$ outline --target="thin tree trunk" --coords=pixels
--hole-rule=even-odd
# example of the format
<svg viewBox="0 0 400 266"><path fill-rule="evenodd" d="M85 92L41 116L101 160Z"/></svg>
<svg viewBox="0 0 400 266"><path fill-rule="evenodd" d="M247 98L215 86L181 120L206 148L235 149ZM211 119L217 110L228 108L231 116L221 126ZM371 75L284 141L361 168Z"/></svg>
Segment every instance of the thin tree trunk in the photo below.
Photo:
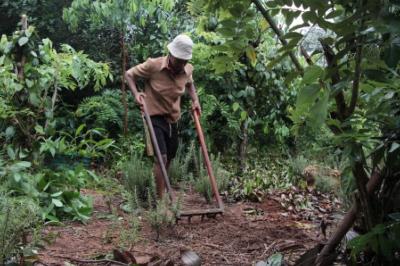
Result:
<svg viewBox="0 0 400 266"><path fill-rule="evenodd" d="M18 67L18 78L21 80L25 79L24 78L24 66L26 62L26 57L23 53L23 47L20 47L21 56L21 60ZM28 23L27 21L27 17L26 15L22 15L21 21L22 29L23 33L27 28Z"/></svg>
<svg viewBox="0 0 400 266"><path fill-rule="evenodd" d="M128 109L126 95L126 85L124 75L126 71L127 59L127 54L125 42L123 33L120 37L121 48L122 66L121 81L122 101L124 109L124 113L123 130L124 135L127 135L128 127Z"/></svg>
<svg viewBox="0 0 400 266"><path fill-rule="evenodd" d="M241 126L241 134L239 147L238 151L239 167L239 172L242 173L244 172L246 165L246 160L248 141L248 123L245 121L244 121Z"/></svg>
<svg viewBox="0 0 400 266"><path fill-rule="evenodd" d="M264 7L261 2L260 0L252 0L256 7L261 13L267 21L270 26L279 39L283 46L285 46L288 44L286 39L282 38L283 34L277 26L275 22L272 17ZM298 71L302 74L304 73L304 70L297 58L293 52L289 52L288 54L295 66Z"/></svg>
<svg viewBox="0 0 400 266"><path fill-rule="evenodd" d="M352 226L355 221L357 214L359 210L359 206L355 203L342 220L340 225L337 228L318 256L316 260L315 264L320 266L327 265L326 260L343 238L348 231ZM376 188L380 185L382 180L382 176L379 170L375 169L368 182L366 186L366 191L369 195L373 193Z"/></svg>

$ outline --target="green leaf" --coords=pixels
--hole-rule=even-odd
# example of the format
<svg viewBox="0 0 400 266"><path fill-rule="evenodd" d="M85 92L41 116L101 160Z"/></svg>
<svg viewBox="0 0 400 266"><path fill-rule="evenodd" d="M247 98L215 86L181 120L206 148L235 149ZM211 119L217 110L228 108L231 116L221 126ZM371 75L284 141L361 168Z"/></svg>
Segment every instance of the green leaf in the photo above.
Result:
<svg viewBox="0 0 400 266"><path fill-rule="evenodd" d="M11 139L14 135L15 134L15 130L13 126L9 126L9 128L8 126L5 132L6 138L7 140Z"/></svg>
<svg viewBox="0 0 400 266"><path fill-rule="evenodd" d="M13 177L15 181L15 182L19 182L22 178L23 177L19 174L21 173L14 173Z"/></svg>
<svg viewBox="0 0 400 266"><path fill-rule="evenodd" d="M246 49L246 55L248 59L249 59L252 66L254 67L256 65L257 59L256 52L253 46L248 46Z"/></svg>
<svg viewBox="0 0 400 266"><path fill-rule="evenodd" d="M27 37L22 37L18 40L18 44L21 46L25 45L29 40Z"/></svg>
<svg viewBox="0 0 400 266"><path fill-rule="evenodd" d="M25 161L21 161L14 164L14 165L19 168L27 168L31 167L31 162Z"/></svg>
<svg viewBox="0 0 400 266"><path fill-rule="evenodd" d="M232 106L232 108L234 112L238 110L240 106L239 103L235 102Z"/></svg>
<svg viewBox="0 0 400 266"><path fill-rule="evenodd" d="M62 202L58 199L53 198L52 201L53 204L57 207L63 207L64 206Z"/></svg>
<svg viewBox="0 0 400 266"><path fill-rule="evenodd" d="M329 97L329 93L323 91L322 95L314 106L311 108L310 113L310 118L311 126L315 129L317 129L321 127L327 117L328 105Z"/></svg>
<svg viewBox="0 0 400 266"><path fill-rule="evenodd" d="M312 65L314 66L310 66L305 69L305 72L302 80L304 84L310 84L314 82L320 78L323 78L324 70L320 67L316 65Z"/></svg>
<svg viewBox="0 0 400 266"><path fill-rule="evenodd" d="M78 128L75 133L75 136L78 136L85 127L86 125L85 124L81 124Z"/></svg>
<svg viewBox="0 0 400 266"><path fill-rule="evenodd" d="M280 253L276 253L272 255L267 259L266 264L268 266L281 266L282 264L283 259L283 255Z"/></svg>
<svg viewBox="0 0 400 266"><path fill-rule="evenodd" d="M63 194L63 191L61 191L51 194L51 197L56 198L54 197L58 197Z"/></svg>
<svg viewBox="0 0 400 266"><path fill-rule="evenodd" d="M393 142L389 151L389 153L390 153L394 151L400 147L400 144L396 142Z"/></svg>
<svg viewBox="0 0 400 266"><path fill-rule="evenodd" d="M316 84L312 84L303 88L299 93L297 97L296 107L297 106L298 107L304 105L312 105L317 98L320 90L320 86Z"/></svg>
<svg viewBox="0 0 400 266"><path fill-rule="evenodd" d="M247 112L246 111L242 111L240 115L241 116L241 120L244 121L247 117Z"/></svg>
<svg viewBox="0 0 400 266"><path fill-rule="evenodd" d="M35 127L35 131L39 134L44 135L45 133L43 127L40 125L36 125Z"/></svg>
<svg viewBox="0 0 400 266"><path fill-rule="evenodd" d="M282 37L285 39L299 38L299 39L303 37L303 35L297 32L290 32L286 34Z"/></svg>

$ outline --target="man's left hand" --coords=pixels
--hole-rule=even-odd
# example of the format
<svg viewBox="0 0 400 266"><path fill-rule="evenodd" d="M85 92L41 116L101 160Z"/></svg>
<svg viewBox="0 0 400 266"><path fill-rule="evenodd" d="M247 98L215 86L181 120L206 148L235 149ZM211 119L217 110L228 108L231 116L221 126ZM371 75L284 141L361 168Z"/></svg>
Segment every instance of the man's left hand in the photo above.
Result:
<svg viewBox="0 0 400 266"><path fill-rule="evenodd" d="M200 117L201 115L201 108L200 104L198 100L194 100L196 101L192 101L192 111L196 111Z"/></svg>

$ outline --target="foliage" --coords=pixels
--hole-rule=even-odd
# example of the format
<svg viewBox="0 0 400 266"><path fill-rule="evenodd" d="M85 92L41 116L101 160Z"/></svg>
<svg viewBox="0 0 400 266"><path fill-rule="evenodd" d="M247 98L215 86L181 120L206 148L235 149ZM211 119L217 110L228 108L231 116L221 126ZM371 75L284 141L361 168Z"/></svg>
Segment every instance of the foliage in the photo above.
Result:
<svg viewBox="0 0 400 266"><path fill-rule="evenodd" d="M80 194L80 189L83 188L88 181L94 178L99 178L93 173L77 166L74 170L65 169L57 172L52 170L46 169L35 174L25 173L20 180L8 180L8 185L14 195L24 195L37 200L41 207L41 217L46 220L57 221L67 218L84 222L89 219L92 211L92 204L91 199Z"/></svg>
<svg viewBox="0 0 400 266"><path fill-rule="evenodd" d="M361 235L351 240L348 245L351 249L351 255L354 260L359 256L362 251L368 252L371 251L382 256L381 260L383 259L388 265L400 261L395 256L395 252L399 250L400 246L400 223L398 218L397 221L392 221L391 223L383 224L379 224L374 227L371 231L363 235ZM391 215L394 217L400 213L396 213Z"/></svg>
<svg viewBox="0 0 400 266"><path fill-rule="evenodd" d="M35 240L28 244L27 241L27 235L34 233L35 228L37 228L39 224L38 207L36 203L31 199L27 198L13 198L6 195L0 191L0 264L3 265L12 261L17 262L16 258L31 253L29 250L32 250L35 246Z"/></svg>
<svg viewBox="0 0 400 266"><path fill-rule="evenodd" d="M92 96L84 99L79 105L75 113L78 120L87 124L91 128L104 128L114 137L118 137L117 132L122 131L123 108L121 104L122 99L120 90L112 90L106 89L99 95ZM129 133L134 134L142 131L142 120L140 112L135 109L129 111L129 119L128 123L129 127ZM134 105L132 96L128 101L129 106Z"/></svg>
<svg viewBox="0 0 400 266"><path fill-rule="evenodd" d="M126 248L136 243L139 239L139 235L141 228L141 226L139 218L135 215L131 214L128 218L128 229L122 228L120 234L120 239L121 247Z"/></svg>
<svg viewBox="0 0 400 266"><path fill-rule="evenodd" d="M63 45L59 54L53 47L52 43L48 38L38 42L33 26L25 30L17 31L10 37L3 35L0 42L0 64L1 68L0 75L0 101L3 106L0 111L0 116L2 120L0 127L1 133L0 138L4 139L3 143L12 144L17 148L28 148L31 153L39 141L40 135L46 135L50 137L56 134L57 121L56 116L56 104L61 90L69 90L82 89L93 82L94 89L99 90L105 83L110 74L107 64L97 63L91 60L81 52L76 52L71 46ZM19 60L24 60L23 67ZM36 132L38 128L44 132ZM13 71L18 68L18 72Z"/></svg>
<svg viewBox="0 0 400 266"><path fill-rule="evenodd" d="M122 169L124 177L124 181L126 185L126 188L129 192L136 206L132 206L138 208L139 208L155 199L155 188L154 179L151 167L147 161L144 161L142 157L135 154L133 154L127 162L123 164ZM153 204L151 204L146 207L149 207Z"/></svg>
<svg viewBox="0 0 400 266"><path fill-rule="evenodd" d="M211 185L207 171L205 167L204 160L202 156L201 149L198 149L198 152L193 153L194 157L194 171L193 175L195 176L194 181L194 186L197 192L199 193L209 202L211 201L213 194ZM218 190L221 192L226 191L228 187L228 183L231 173L224 169L220 161L220 157L218 156L211 155L211 164L213 171L217 184Z"/></svg>
<svg viewBox="0 0 400 266"><path fill-rule="evenodd" d="M157 203L155 207L149 209L147 216L148 221L151 227L156 233L156 240L158 241L160 237L161 229L169 229L175 225L176 220L176 216L179 211L180 207L180 200L176 201L171 207L168 197L164 197L163 199L157 201ZM149 205L152 203L149 201Z"/></svg>
<svg viewBox="0 0 400 266"><path fill-rule="evenodd" d="M168 171L168 175L172 184L177 184L177 183L182 181L186 181L189 179L190 171L189 172L190 165L193 159L194 151L194 141L192 141L187 152L185 152L184 145L181 143L179 144L176 156L172 161L169 167Z"/></svg>
<svg viewBox="0 0 400 266"><path fill-rule="evenodd" d="M255 160L251 166L244 172L243 176L233 180L233 184L230 190L233 196L237 199L248 199L254 201L261 201L268 189L284 188L288 188L293 184L292 181L293 180L289 165L286 159L281 157L275 157L271 156L266 158Z"/></svg>

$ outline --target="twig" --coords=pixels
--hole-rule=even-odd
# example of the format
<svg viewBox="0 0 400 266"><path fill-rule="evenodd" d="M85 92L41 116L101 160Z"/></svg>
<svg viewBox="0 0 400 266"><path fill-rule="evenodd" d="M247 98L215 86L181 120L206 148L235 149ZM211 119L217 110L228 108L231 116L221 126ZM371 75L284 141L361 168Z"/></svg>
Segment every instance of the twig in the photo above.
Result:
<svg viewBox="0 0 400 266"><path fill-rule="evenodd" d="M122 262L121 262L108 259L92 260L87 260L71 258L71 257L55 255L55 257L57 257L65 259L76 262L83 263L88 263L86 264L95 263L111 263L124 266L128 266L130 265Z"/></svg>
<svg viewBox="0 0 400 266"><path fill-rule="evenodd" d="M214 244L208 243L204 243L204 245L214 248L221 249L221 246L216 245Z"/></svg>

